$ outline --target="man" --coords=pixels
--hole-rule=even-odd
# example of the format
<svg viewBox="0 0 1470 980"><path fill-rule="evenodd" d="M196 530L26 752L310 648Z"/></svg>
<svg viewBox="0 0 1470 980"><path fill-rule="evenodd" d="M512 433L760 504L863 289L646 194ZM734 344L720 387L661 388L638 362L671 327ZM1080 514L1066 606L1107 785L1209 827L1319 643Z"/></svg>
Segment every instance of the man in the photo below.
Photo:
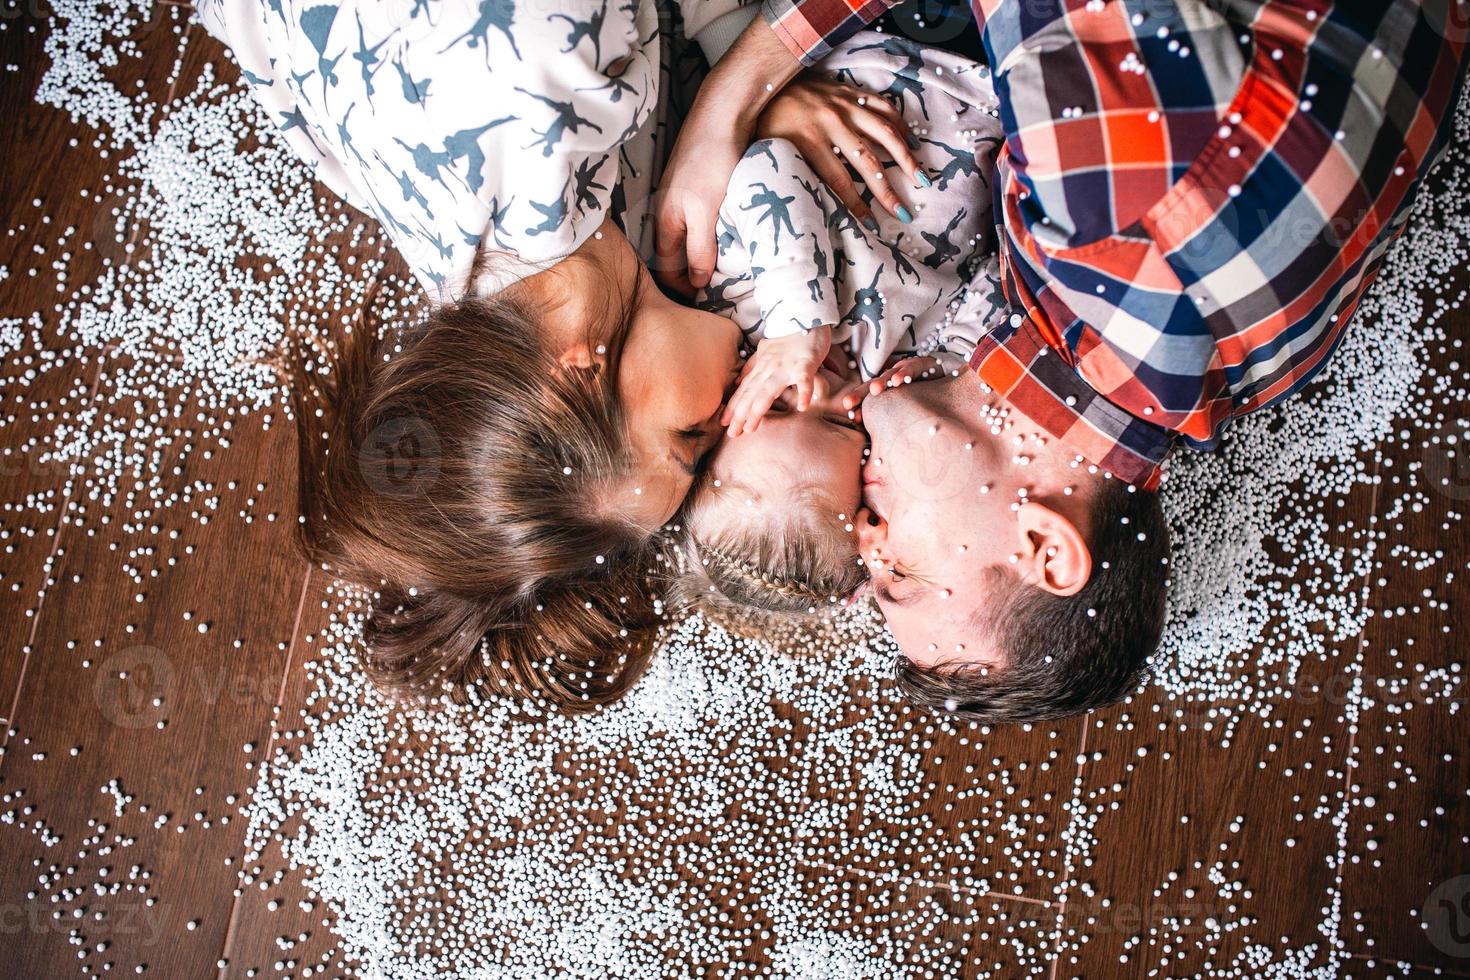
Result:
<svg viewBox="0 0 1470 980"><path fill-rule="evenodd" d="M1014 313L983 341L962 375L879 393L863 409L874 447L859 534L880 607L903 652L899 681L923 703L986 721L1038 720L1083 711L1119 699L1137 683L1162 631L1167 540L1156 494L1160 465L1175 441L1212 449L1234 417L1286 398L1305 384L1328 358L1404 223L1413 192L1446 142L1464 72L1468 10L1464 0L1131 0L975 0L1007 135L995 181L1004 284ZM688 269L688 284L701 285L713 263L712 217L726 178L770 92L883 9L883 0L770 0L706 83L671 158L659 217L662 257Z"/></svg>

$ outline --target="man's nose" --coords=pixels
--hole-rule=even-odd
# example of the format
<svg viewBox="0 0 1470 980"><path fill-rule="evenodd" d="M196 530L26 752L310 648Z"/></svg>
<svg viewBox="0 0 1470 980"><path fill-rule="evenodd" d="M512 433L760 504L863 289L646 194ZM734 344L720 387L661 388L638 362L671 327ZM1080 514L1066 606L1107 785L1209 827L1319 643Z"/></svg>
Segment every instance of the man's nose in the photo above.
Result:
<svg viewBox="0 0 1470 980"><path fill-rule="evenodd" d="M856 515L855 524L860 555L865 563L882 558L886 544L888 527L885 521L866 507L862 507Z"/></svg>

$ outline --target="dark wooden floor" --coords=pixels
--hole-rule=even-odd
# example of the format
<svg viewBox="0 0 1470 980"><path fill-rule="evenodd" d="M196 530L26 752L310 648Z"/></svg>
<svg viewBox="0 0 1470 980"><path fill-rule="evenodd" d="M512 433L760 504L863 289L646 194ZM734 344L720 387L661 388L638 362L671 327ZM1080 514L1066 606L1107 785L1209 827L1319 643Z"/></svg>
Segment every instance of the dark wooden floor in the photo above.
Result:
<svg viewBox="0 0 1470 980"><path fill-rule="evenodd" d="M0 317L42 316L42 342L7 354L0 403L0 713L6 732L0 767L0 977L45 978L104 972L183 978L258 975L352 974L336 949L325 905L310 904L299 873L261 859L264 887L240 888L243 832L240 810L275 731L292 727L306 705L326 582L293 550L293 432L253 417L234 427L229 452L201 455L177 445L176 488L194 491L215 517L174 538L125 493L103 508L71 469L41 460L38 439L61 419L103 425L95 414L135 411L108 381L129 358L177 355L81 346L58 333L53 260L78 246L61 229L99 229L96 199L115 200L89 129L31 101L43 68L44 24L24 12L0 22L5 156L0 191L9 236L0 239ZM967 766L1014 765L1055 751L1058 764L1021 780L1040 808L1024 843L990 839L963 869L899 869L903 889L871 867L834 869L851 880L853 928L871 927L866 912L936 894L957 906L985 907L1041 938L1054 976L1118 977L1212 973L1252 945L1305 950L1298 975L1324 965L1340 975L1470 974L1470 950L1438 942L1421 927L1421 910L1437 885L1470 872L1470 722L1460 700L1352 714L1344 694L1353 684L1466 661L1462 629L1469 574L1446 579L1384 549L1362 586L1376 615L1362 635L1307 664L1310 695L1279 704L1274 724L1246 723L1227 748L1155 692L1119 709L1034 732L1004 732L971 749L947 743L926 782L942 788ZM1459 514L1464 494L1429 494L1420 513L1389 513L1390 494L1361 492L1333 520L1376 521L1385 542L1450 550L1454 569L1470 558ZM179 54L184 83L220 50L179 12L165 8L140 41L140 57L117 68L168 101ZM967 968L936 966L936 975L971 972L988 963L996 976L1019 975L1000 937L937 924L932 948L958 951ZM98 248L71 256L72 282L88 282L111 262L135 261L148 250L146 228L126 228L132 256L97 234ZM940 791L925 794L936 825L951 826L965 814ZM1378 454L1368 461L1388 482L1410 477L1411 462ZM1447 319L1453 336L1470 337L1470 319L1463 308ZM1211 874L1217 860L1230 865L1214 878L1246 885L1226 895ZM25 369L51 353L57 365L28 380ZM203 407L201 428L221 425L223 413ZM1454 911L1460 929L1470 929L1470 904ZM1091 836L1085 851L1068 848L1074 834ZM131 799L116 818L116 793Z"/></svg>

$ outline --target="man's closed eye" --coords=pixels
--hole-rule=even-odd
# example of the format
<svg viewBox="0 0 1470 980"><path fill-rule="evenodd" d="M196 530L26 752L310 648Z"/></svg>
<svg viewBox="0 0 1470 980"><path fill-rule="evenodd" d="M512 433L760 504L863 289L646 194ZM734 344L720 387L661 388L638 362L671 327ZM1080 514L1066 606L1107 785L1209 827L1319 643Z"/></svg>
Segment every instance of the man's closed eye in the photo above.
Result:
<svg viewBox="0 0 1470 980"><path fill-rule="evenodd" d="M887 583L881 583L875 582L874 589L876 595L883 603L898 606L908 605L916 601L919 595L919 590L912 588L904 588L896 591ZM890 580L896 582L905 581L908 577L896 569L892 569L890 573Z"/></svg>

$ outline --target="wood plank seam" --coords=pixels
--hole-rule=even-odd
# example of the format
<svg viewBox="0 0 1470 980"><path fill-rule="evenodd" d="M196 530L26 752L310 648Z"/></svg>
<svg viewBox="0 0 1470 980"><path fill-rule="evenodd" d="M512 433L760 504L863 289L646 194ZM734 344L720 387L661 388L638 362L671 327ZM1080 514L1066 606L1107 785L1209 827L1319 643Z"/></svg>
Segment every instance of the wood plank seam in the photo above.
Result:
<svg viewBox="0 0 1470 980"><path fill-rule="evenodd" d="M46 596L50 590L49 571L58 554L68 511L75 494L76 482L74 478L69 480L66 494L59 510L51 549L42 567L45 574L22 654L21 667L10 700L7 716L0 720L0 773L2 773L13 722L18 718L20 700ZM89 408L98 396L104 358L98 356L87 398ZM179 62L196 25L191 18L180 36L176 51L175 64ZM131 227L125 245L136 246L142 229L134 218L129 217ZM166 103L173 103L179 80L175 72L166 93ZM103 355L117 350L115 343L105 343L102 349ZM191 3L177 3L172 0L160 0L168 5L192 8Z"/></svg>
<svg viewBox="0 0 1470 980"><path fill-rule="evenodd" d="M275 742L288 679L290 675L307 597L313 577L314 566L303 558L304 570L291 636L280 681L269 718L268 730L261 744L265 746L267 758ZM230 961L233 943L235 937L241 898L244 891L237 887L232 897L230 910L218 960L226 965ZM221 966L218 976L222 978L227 976L228 966Z"/></svg>

